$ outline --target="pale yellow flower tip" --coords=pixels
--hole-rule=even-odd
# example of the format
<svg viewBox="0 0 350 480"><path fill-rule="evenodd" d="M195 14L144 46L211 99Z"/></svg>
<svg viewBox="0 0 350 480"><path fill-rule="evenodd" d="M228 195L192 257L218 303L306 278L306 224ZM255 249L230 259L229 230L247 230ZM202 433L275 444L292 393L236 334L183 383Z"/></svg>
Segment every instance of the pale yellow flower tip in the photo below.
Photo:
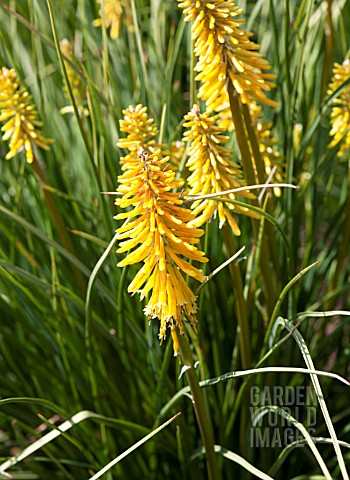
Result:
<svg viewBox="0 0 350 480"><path fill-rule="evenodd" d="M1 129L4 133L3 140L9 140L9 145L10 149L5 158L8 159L12 158L21 151L25 151L27 162L32 164L34 157L33 148L33 144L48 151L48 146L54 140L45 138L39 128L41 124L37 119L37 113L32 103L32 97L26 89L20 86L14 70L3 67L0 71L0 122L5 122Z"/></svg>
<svg viewBox="0 0 350 480"><path fill-rule="evenodd" d="M350 148L350 85L347 85L332 101L332 107L330 120L331 126L330 134L333 138L328 147L333 147L341 143L338 153L339 157L343 156ZM335 63L333 69L333 76L329 85L328 95L330 95L342 85L350 76L350 60L346 59L342 65Z"/></svg>
<svg viewBox="0 0 350 480"><path fill-rule="evenodd" d="M183 333L183 316L185 315L193 326L196 322L196 297L186 282L181 272L192 277L201 282L206 278L201 271L184 258L201 262L207 262L203 252L199 251L195 245L203 232L188 224L194 218L191 211L183 207L179 193L174 192L174 172L169 168L168 157L163 157L161 150L148 145L147 150L141 147L138 152L136 159L129 158L124 172L118 179L120 184L118 190L122 195L115 203L122 208L133 208L117 215L117 219L126 219L125 223L117 231L120 242L118 252L122 253L128 251L128 255L117 265L122 266L143 262L142 266L127 289L131 293L139 292L142 299L148 296L148 302L144 310L149 319L158 318L160 322L159 338L161 342L166 338L167 328L178 328ZM179 348L174 343L174 349Z"/></svg>

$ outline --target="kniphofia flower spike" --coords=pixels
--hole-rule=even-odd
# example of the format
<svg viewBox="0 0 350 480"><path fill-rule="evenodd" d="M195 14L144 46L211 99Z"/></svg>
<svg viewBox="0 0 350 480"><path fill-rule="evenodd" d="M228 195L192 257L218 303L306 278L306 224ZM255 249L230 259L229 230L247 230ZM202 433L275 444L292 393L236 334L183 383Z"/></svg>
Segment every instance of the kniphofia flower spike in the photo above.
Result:
<svg viewBox="0 0 350 480"><path fill-rule="evenodd" d="M187 166L192 173L187 180L191 188L187 195L205 195L234 189L245 185L238 165L232 161L233 150L225 146L229 140L223 129L216 125L218 115L210 116L210 112L200 113L198 105L194 105L192 111L184 117L186 121L184 125L187 128L183 140L191 143L188 150L189 156ZM191 204L195 218L190 225L201 226L215 215L218 214L220 222L220 228L227 221L235 235L240 235L240 230L232 214L232 212L255 216L249 209L234 205L204 198L196 200ZM247 198L254 198L253 194L248 191L241 191L240 196ZM224 195L224 197L233 200L237 197L233 193Z"/></svg>
<svg viewBox="0 0 350 480"><path fill-rule="evenodd" d="M119 245L118 253L129 252L125 259L117 264L121 267L143 261L143 265L129 286L128 291L132 293L140 292L141 299L149 295L149 300L144 310L149 319L156 318L160 319L160 342L166 338L166 331L169 326L172 332L176 327L184 334L183 314L194 327L196 320L196 297L187 284L181 272L202 282L206 279L202 272L182 257L201 262L207 262L203 252L195 247L204 231L189 225L194 216L191 211L183 207L179 193L174 193L174 172L169 169L168 157L162 158L161 151L149 147L147 151L141 147L136 158L129 158L125 172L119 178L118 192L122 194L122 198L117 198L116 203L121 208L133 208L114 217L126 221L117 231L119 240L123 240ZM177 353L177 342L174 342L175 355Z"/></svg>
<svg viewBox="0 0 350 480"><path fill-rule="evenodd" d="M28 163L33 162L34 155L33 148L34 144L48 151L48 146L53 140L45 138L39 128L43 124L37 120L37 113L33 104L33 100L30 94L24 87L20 87L16 74L14 70L3 67L0 72L0 122L6 122L1 129L4 133L2 140L9 140L10 149L5 158L9 160L24 149Z"/></svg>
<svg viewBox="0 0 350 480"><path fill-rule="evenodd" d="M276 76L268 72L271 67L258 51L260 46L248 39L253 35L241 28L243 21L235 18L242 12L232 0L178 0L180 8L184 9L185 21L192 21L192 37L195 43L194 52L198 59L195 69L198 73L196 80L201 80L201 86L198 93L198 97L206 102L207 107L210 112L221 109L228 104L228 96L226 88L228 79L232 81L233 86L243 103L248 103L253 99L257 100L272 106L277 106L275 102L269 99L265 94L275 85L270 81Z"/></svg>

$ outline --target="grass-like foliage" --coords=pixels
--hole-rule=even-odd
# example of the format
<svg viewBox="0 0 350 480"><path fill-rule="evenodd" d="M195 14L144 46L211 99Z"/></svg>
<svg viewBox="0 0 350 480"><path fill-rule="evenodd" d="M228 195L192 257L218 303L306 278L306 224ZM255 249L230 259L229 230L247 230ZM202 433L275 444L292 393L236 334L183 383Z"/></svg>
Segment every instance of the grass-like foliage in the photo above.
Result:
<svg viewBox="0 0 350 480"><path fill-rule="evenodd" d="M349 479L350 451L350 323L350 12L348 0L225 0L0 0L0 478L27 479L244 479Z"/></svg>

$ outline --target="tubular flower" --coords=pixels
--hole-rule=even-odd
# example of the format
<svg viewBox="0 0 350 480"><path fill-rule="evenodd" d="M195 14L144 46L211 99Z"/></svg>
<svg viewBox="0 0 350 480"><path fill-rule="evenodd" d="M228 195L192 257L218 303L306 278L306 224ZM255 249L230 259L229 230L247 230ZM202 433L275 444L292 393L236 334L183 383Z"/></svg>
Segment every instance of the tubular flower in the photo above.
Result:
<svg viewBox="0 0 350 480"><path fill-rule="evenodd" d="M104 0L104 16L106 29L107 28L111 27L110 34L111 38L115 39L119 38L121 25L122 17L124 17L125 23L129 30L133 31L133 26L132 17L128 0ZM97 27L102 25L102 18L100 18L93 21L93 25ZM102 0L98 0L98 3L102 4ZM100 10L100 15L102 16Z"/></svg>
<svg viewBox="0 0 350 480"><path fill-rule="evenodd" d="M343 156L350 147L350 86L347 85L332 102L333 108L332 108L330 121L332 126L330 133L333 139L329 145L329 147L333 147L342 141L343 141L338 153L338 157ZM335 63L333 70L333 77L329 86L328 94L331 94L345 82L350 76L350 60L345 60L342 65Z"/></svg>
<svg viewBox="0 0 350 480"><path fill-rule="evenodd" d="M37 120L37 113L33 104L33 99L27 90L20 86L14 70L3 67L0 72L0 122L6 122L1 129L4 133L2 140L10 140L9 144L10 150L5 158L10 159L23 150L25 150L27 162L32 163L34 158L33 151L33 144L46 150L49 149L48 144L52 143L52 139L46 139L38 129L43 124Z"/></svg>
<svg viewBox="0 0 350 480"><path fill-rule="evenodd" d="M234 189L245 185L238 167L231 159L233 150L224 146L230 139L224 135L224 130L215 124L218 115L210 116L208 111L201 114L197 105L194 105L192 111L184 117L187 122L183 125L188 129L185 133L183 140L192 142L188 150L189 156L187 166L192 173L187 180L191 188L187 195L204 195ZM199 227L212 218L217 212L220 220L220 229L227 220L234 234L240 236L240 229L230 212L243 213L252 216L256 215L248 209L228 203L219 202L208 199L197 199L191 207L196 218L189 223ZM246 198L255 198L250 191L242 191L239 195ZM237 197L233 193L224 195L224 197L233 200Z"/></svg>
<svg viewBox="0 0 350 480"><path fill-rule="evenodd" d="M80 76L79 76L74 68L65 60L65 65L70 85L71 85L73 95L78 108L79 112L87 116L89 113L87 109L83 105L86 99L85 91L85 87ZM66 38L60 42L60 48L63 55L75 64L78 62L74 55L72 45ZM75 112L72 106L68 106L63 108L59 110L62 114ZM65 94L67 98L69 98L67 90L65 86Z"/></svg>
<svg viewBox="0 0 350 480"><path fill-rule="evenodd" d="M232 80L233 87L240 96L243 103L249 103L253 98L271 106L277 106L275 102L267 98L266 93L275 85L269 81L276 76L265 72L271 69L269 64L258 51L260 46L249 40L252 34L240 28L244 21L235 19L242 11L230 0L178 0L180 8L184 8L185 21L192 21L192 37L195 42L194 52L198 59L195 69L198 73L196 79L202 82L197 96L205 101L209 112L215 111L229 102L226 87L228 79Z"/></svg>
<svg viewBox="0 0 350 480"><path fill-rule="evenodd" d="M165 340L167 327L173 328L177 327L184 334L183 313L194 327L196 320L196 297L187 285L181 272L202 282L206 279L202 272L181 257L202 262L207 262L203 252L199 251L196 246L203 231L189 225L194 216L191 211L182 207L182 201L179 194L172 192L175 173L168 168L169 157L162 158L160 149L155 150L151 148L147 151L141 148L137 157L128 164L128 168L118 179L120 184L117 190L124 195L116 200L116 205L122 208L134 207L133 209L117 215L115 219L126 219L125 223L117 230L117 238L121 241L117 253L129 252L125 259L117 264L121 267L143 261L143 265L129 286L128 291L132 293L139 292L142 299L149 294L149 300L144 310L149 319L156 318L160 319L160 341ZM176 344L174 344L176 354Z"/></svg>

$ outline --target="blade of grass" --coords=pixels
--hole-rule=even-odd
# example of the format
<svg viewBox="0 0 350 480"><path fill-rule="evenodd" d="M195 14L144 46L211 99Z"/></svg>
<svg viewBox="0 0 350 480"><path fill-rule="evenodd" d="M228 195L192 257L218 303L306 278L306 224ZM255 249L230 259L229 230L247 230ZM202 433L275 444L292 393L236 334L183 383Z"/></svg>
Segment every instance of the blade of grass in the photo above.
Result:
<svg viewBox="0 0 350 480"><path fill-rule="evenodd" d="M298 367L263 367L259 368L255 368L242 371L235 371L226 373L221 376L198 382L201 388L206 388L221 382L237 378L254 375L262 373L271 373L275 372L312 374L335 379L350 387L350 382L349 382L338 374L330 372ZM190 387L184 387L177 392L162 408L158 414L156 424L160 421L175 404L180 400L182 396L187 395L190 391Z"/></svg>
<svg viewBox="0 0 350 480"><path fill-rule="evenodd" d="M310 435L305 427L291 415L287 412L281 408L277 406L264 406L256 410L252 419L253 426L257 423L261 417L270 412L277 414L284 418L290 423L294 425L301 433L304 437L314 456L327 480L332 480L332 477L327 467Z"/></svg>
<svg viewBox="0 0 350 480"><path fill-rule="evenodd" d="M267 340L268 340L276 318L277 318L278 313L282 303L288 292L299 279L308 272L308 271L320 263L317 261L305 268L295 276L292 279L284 288L279 296L275 306L266 331L264 343L266 349L267 344ZM261 352L264 353L264 347Z"/></svg>
<svg viewBox="0 0 350 480"><path fill-rule="evenodd" d="M23 460L58 437L63 433L82 422L89 419L115 426L121 429L130 429L135 432L143 434L148 431L148 429L124 420L121 420L105 417L90 411L81 411L74 415L68 420L63 423L59 426L36 441L17 455L0 465L0 473L2 473ZM17 398L15 399L10 399L0 400L0 405L13 401L17 402L21 401L27 403L34 403L47 406L54 409L54 411L58 411L52 403L44 400L44 399ZM166 423L160 430L178 416L178 414Z"/></svg>
<svg viewBox="0 0 350 480"><path fill-rule="evenodd" d="M95 404L98 398L98 393L97 386L94 375L93 368L90 334L91 312L91 299L92 289L98 273L101 268L106 260L113 247L115 243L117 238L117 234L114 236L93 270L90 276L89 280L86 294L85 311L85 344L87 359L89 375L90 382L92 393L92 397Z"/></svg>
<svg viewBox="0 0 350 480"><path fill-rule="evenodd" d="M327 427L331 438L341 473L344 480L349 480L349 478L342 453L340 448L335 430L325 402L325 398L320 385L317 375L312 374L311 379L314 386ZM302 336L294 327L290 322L280 317L277 321L289 331L293 331L293 335L301 352L307 366L310 370L314 370L314 364L313 362L307 346Z"/></svg>
<svg viewBox="0 0 350 480"><path fill-rule="evenodd" d="M294 449L304 445L307 443L306 439L301 439L296 441L295 441L285 447L280 454L276 461L270 469L269 472L270 475L275 476L275 475L279 469L283 464L288 456ZM329 445L330 444L332 445L333 443L332 439L328 438L318 437L311 437L312 441L316 444L317 443ZM346 448L350 448L350 444L343 441L338 441L339 445Z"/></svg>
<svg viewBox="0 0 350 480"><path fill-rule="evenodd" d="M159 427L143 438L121 454L104 467L98 472L88 480L95 480L99 478L128 455L134 451L142 445L148 441L171 423L182 413L180 412L167 421Z"/></svg>
<svg viewBox="0 0 350 480"><path fill-rule="evenodd" d="M268 475L255 467L241 456L219 445L215 445L214 448L216 453L221 455L231 461L236 463L256 477L262 480L273 480L273 478ZM204 449L198 449L194 455L192 455L191 459L194 459L204 454Z"/></svg>

